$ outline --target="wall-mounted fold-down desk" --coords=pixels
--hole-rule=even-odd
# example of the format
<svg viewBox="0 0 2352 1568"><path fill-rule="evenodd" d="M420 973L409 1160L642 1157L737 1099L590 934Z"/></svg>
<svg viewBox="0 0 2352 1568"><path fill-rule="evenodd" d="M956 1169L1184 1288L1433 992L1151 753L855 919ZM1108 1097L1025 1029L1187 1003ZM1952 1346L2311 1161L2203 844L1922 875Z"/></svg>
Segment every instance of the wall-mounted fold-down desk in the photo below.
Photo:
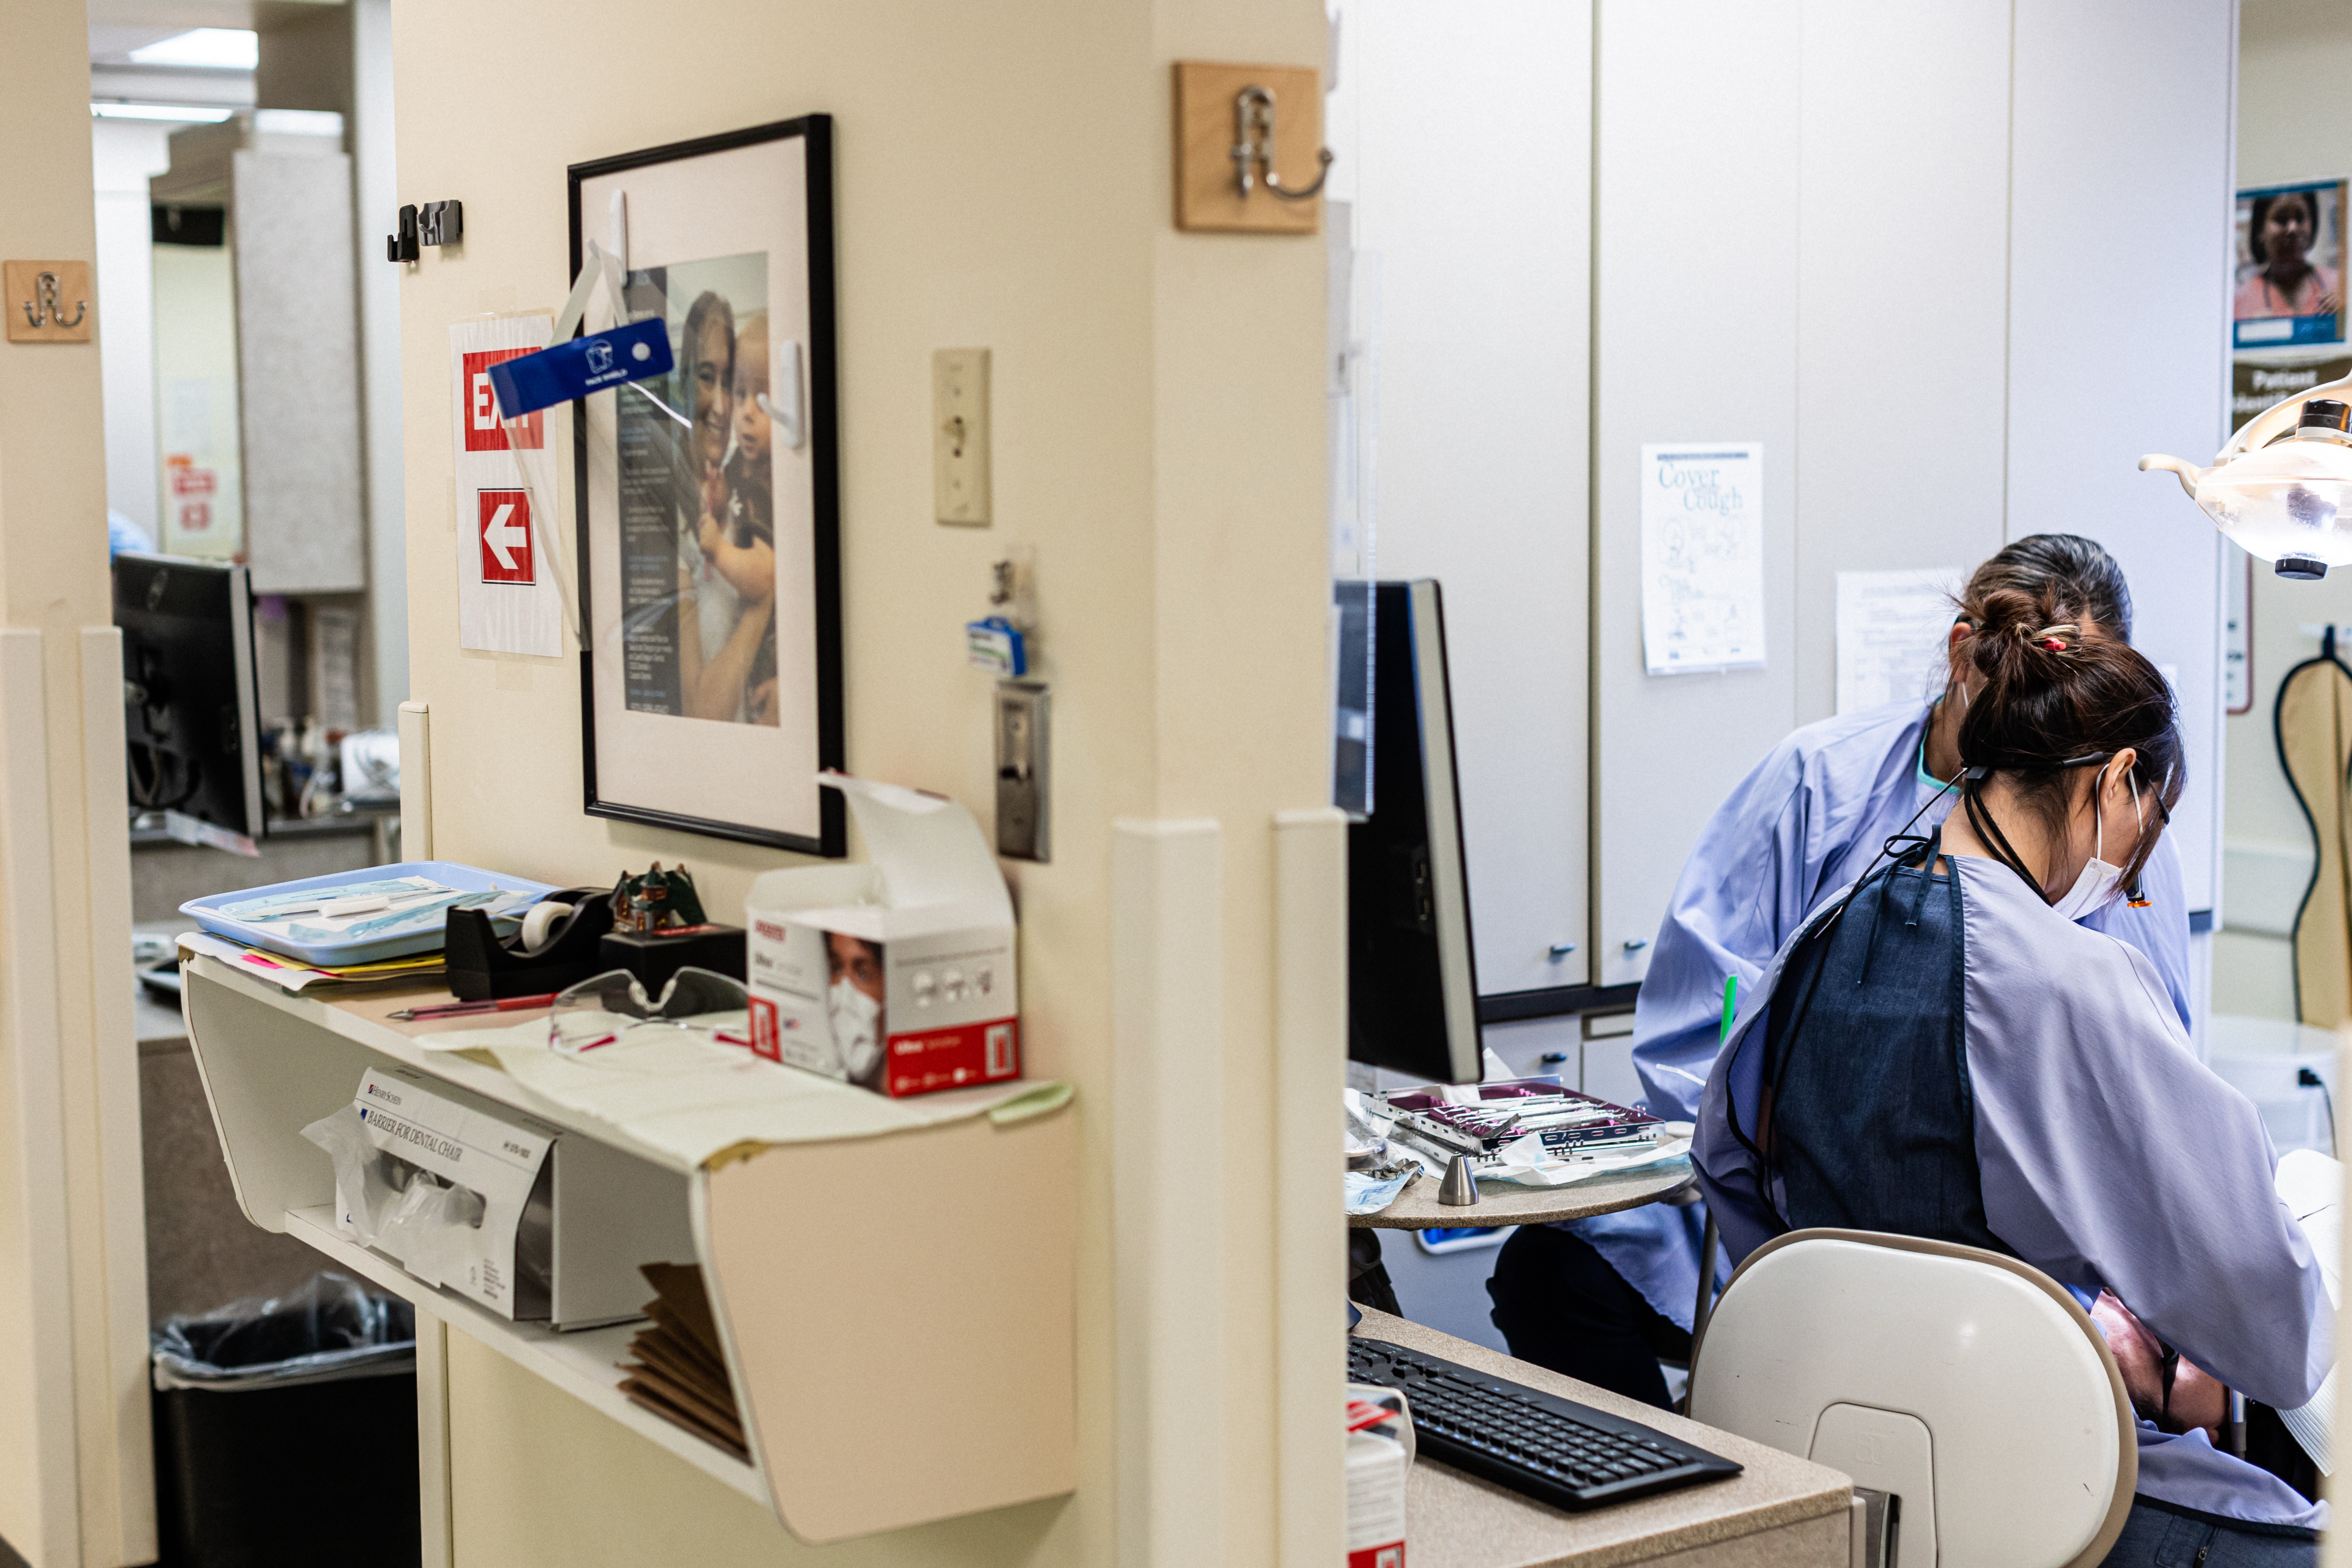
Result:
<svg viewBox="0 0 2352 1568"><path fill-rule="evenodd" d="M1075 1130L1066 1109L1002 1121L982 1114L871 1137L742 1144L698 1163L550 1100L477 1053L423 1049L415 1037L466 1021L394 1023L391 1011L450 999L435 984L325 999L291 994L212 957L186 957L183 1007L239 1205L255 1226L292 1236L772 1510L796 1538L820 1543L1059 1495L1076 1487L1074 1338ZM633 1403L618 1387L634 1323L568 1332L505 1319L340 1236L334 1226L332 1167L300 1129L350 1103L365 1068L394 1064L418 1070L628 1155L642 1167L642 1201L685 1205L751 1456L750 1464ZM977 1412L968 1420L908 1420L908 1410Z"/></svg>

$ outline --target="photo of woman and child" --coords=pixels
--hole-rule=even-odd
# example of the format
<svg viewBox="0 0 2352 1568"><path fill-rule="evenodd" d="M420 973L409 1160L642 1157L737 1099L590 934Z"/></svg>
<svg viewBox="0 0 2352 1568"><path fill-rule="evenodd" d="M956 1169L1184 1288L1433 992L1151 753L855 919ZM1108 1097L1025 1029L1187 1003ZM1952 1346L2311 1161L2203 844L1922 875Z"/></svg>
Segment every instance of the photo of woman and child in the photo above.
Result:
<svg viewBox="0 0 2352 1568"><path fill-rule="evenodd" d="M627 658L630 708L691 718L774 726L778 724L775 531L770 418L761 405L769 391L770 357L764 255L674 265L638 277L660 289L677 331L676 369L660 396L667 411L645 399L624 400L622 446Z"/></svg>

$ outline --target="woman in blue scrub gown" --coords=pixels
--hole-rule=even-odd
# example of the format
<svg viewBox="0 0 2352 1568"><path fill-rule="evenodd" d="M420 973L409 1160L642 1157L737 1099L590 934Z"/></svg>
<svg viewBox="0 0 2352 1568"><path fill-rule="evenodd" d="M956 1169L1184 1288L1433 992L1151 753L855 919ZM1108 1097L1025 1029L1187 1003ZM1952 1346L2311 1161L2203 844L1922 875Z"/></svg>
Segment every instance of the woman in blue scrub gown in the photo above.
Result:
<svg viewBox="0 0 2352 1568"><path fill-rule="evenodd" d="M2310 1399L2333 1363L2333 1308L2311 1246L2273 1186L2275 1159L2255 1108L2197 1060L2161 975L2143 952L2077 921L2124 900L2152 857L2183 773L2170 689L2156 668L2129 647L2068 620L2054 592L1988 595L1967 652L1981 679L1958 736L1965 773L1959 807L1929 835L1895 841L1893 858L1822 901L1744 997L1701 1096L1694 1163L1734 1261L1787 1229L1826 1226L1906 1234L1992 1248L2042 1269L2089 1306L2109 1292L2157 1338L2248 1397L2289 1409ZM2327 1510L2136 1397L2140 1408L2138 1496L2110 1564L2313 1564Z"/></svg>
<svg viewBox="0 0 2352 1568"><path fill-rule="evenodd" d="M1988 595L2003 590L2053 594L2065 616L2128 641L2132 626L2129 591L2119 567L2098 544L2075 535L2042 534L2018 540L1980 564L1961 596L1950 685L1937 701L1908 700L1824 721L1796 731L1755 768L1715 814L1689 858L1655 941L1636 1005L1633 1055L1650 1110L1668 1120L1691 1120L1718 1044L1726 977L1736 976L1743 994L1804 919L1916 816L1923 832L1950 809L1959 723L1979 677L1963 656ZM1494 1321L1516 1356L1663 1406L1668 1398L1657 1360L1686 1357L1706 1210L1654 1205L1556 1226L1519 1228L1500 1252L1490 1285ZM2163 841L2145 874L2149 908L2104 910L2087 922L2128 942L2150 959L2182 1020L2189 1019L2187 914L2178 858Z"/></svg>

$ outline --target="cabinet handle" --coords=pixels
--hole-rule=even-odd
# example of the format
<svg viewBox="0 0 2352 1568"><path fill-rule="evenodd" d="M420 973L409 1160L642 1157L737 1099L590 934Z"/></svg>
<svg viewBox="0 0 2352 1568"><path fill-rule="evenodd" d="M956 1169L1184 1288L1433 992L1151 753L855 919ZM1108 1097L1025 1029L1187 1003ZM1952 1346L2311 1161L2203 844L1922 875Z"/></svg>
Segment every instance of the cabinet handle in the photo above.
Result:
<svg viewBox="0 0 2352 1568"><path fill-rule="evenodd" d="M1572 953L1576 949L1576 945L1573 942L1551 943L1548 950L1549 958L1556 961Z"/></svg>
<svg viewBox="0 0 2352 1568"><path fill-rule="evenodd" d="M1628 939L1623 944L1623 951L1630 953L1641 951L1650 945L1649 939L1643 938Z"/></svg>

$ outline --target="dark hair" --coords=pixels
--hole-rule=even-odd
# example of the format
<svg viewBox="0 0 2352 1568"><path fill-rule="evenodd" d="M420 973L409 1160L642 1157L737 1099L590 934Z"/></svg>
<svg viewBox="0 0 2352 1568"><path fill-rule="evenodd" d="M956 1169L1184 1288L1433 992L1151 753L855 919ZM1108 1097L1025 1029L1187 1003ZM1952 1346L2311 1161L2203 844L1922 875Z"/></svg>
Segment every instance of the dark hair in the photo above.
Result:
<svg viewBox="0 0 2352 1568"><path fill-rule="evenodd" d="M2034 592L2000 587L1984 595L1975 634L1962 649L1986 682L1969 705L1957 736L1962 762L1969 770L1961 789L1969 826L2016 872L2033 880L1979 799L1983 784L1995 774L2010 779L2022 805L2054 837L2063 834L2072 805L2072 782L2084 767L2105 763L2127 747L2138 752L2132 783L2149 805L2150 829L2159 826L2181 791L2183 750L2172 693L2163 677L2145 657L2099 626L2074 623L2056 583ZM2125 886L2136 885L2158 835L2147 830L2123 867Z"/></svg>
<svg viewBox="0 0 2352 1568"><path fill-rule="evenodd" d="M2131 638L2132 601L2122 569L2097 542L2081 536L2059 533L2038 533L2017 540L1993 554L1977 568L1958 601L1960 616L1976 626L1983 624L1987 596L2002 590L2038 595L2046 588L2056 592L2058 612L2040 625L2090 619L2101 631L2115 633L2126 644Z"/></svg>
<svg viewBox="0 0 2352 1568"><path fill-rule="evenodd" d="M2317 202L2313 193L2302 190L2289 190L2255 197L2250 213L2248 233L2249 249L2255 262L2267 265L2268 259L2262 232L2275 203L2289 199L2301 201L2309 218L2315 240L2320 216Z"/></svg>

